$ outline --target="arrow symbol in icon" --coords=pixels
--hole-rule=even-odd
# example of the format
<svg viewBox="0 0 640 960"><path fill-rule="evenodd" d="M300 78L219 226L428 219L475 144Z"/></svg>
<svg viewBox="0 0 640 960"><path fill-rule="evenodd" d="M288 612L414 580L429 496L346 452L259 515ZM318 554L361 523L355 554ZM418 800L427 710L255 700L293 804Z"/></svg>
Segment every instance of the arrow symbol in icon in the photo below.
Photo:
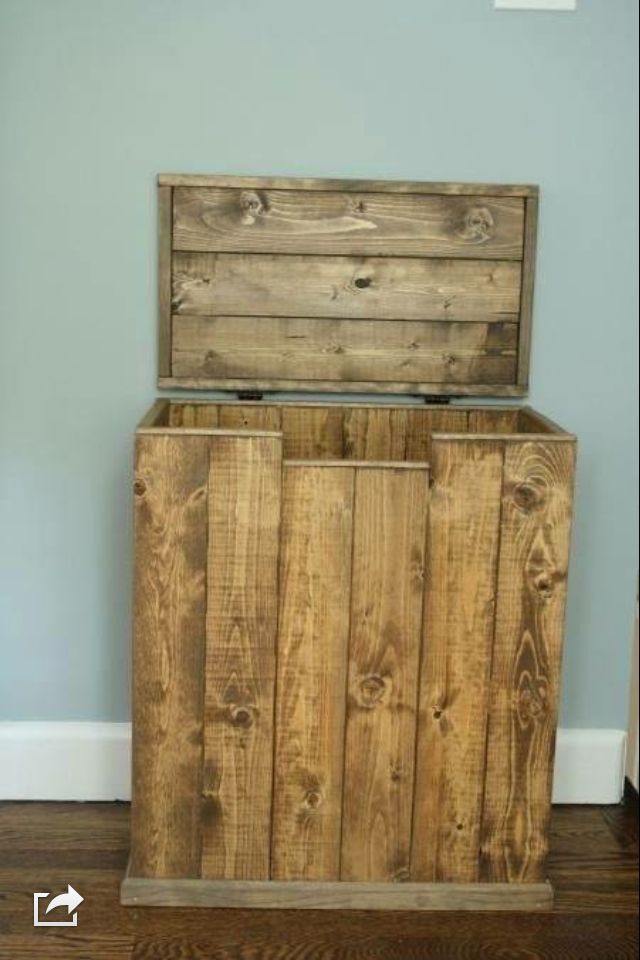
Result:
<svg viewBox="0 0 640 960"><path fill-rule="evenodd" d="M48 905L45 912L47 914L52 910L61 906L67 906L68 913L71 914L79 905L85 899L68 883L67 892L56 896Z"/></svg>

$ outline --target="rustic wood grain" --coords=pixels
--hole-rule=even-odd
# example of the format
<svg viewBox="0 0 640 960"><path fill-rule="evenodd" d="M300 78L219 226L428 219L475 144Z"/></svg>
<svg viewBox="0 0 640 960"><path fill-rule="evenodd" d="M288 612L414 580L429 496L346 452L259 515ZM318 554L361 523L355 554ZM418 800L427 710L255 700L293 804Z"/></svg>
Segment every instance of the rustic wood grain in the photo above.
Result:
<svg viewBox="0 0 640 960"><path fill-rule="evenodd" d="M133 703L133 769L132 868L138 877L199 876L201 833L199 799L202 783L203 726L202 677L204 651L207 502L209 456L207 439L196 437L140 437L136 440L134 493L136 562L134 594Z"/></svg>
<svg viewBox="0 0 640 960"><path fill-rule="evenodd" d="M262 378L285 377L294 380L308 381L334 378L337 382L373 376L379 381L395 381L401 378L417 381L460 383L513 383L516 367L517 325L513 323L458 323L409 321L397 324L388 321L179 315L174 318L172 366L176 376L208 378L222 380L239 376Z"/></svg>
<svg viewBox="0 0 640 960"><path fill-rule="evenodd" d="M164 389L212 390L221 388L240 391L301 391L385 394L408 394L424 396L467 397L520 397L525 395L527 390L521 386L510 384L480 384L413 382L409 381L379 382L370 380L356 381L323 380L303 381L296 380L241 378L219 380L203 377L176 378L170 377L159 377L158 386Z"/></svg>
<svg viewBox="0 0 640 960"><path fill-rule="evenodd" d="M158 183L165 186L218 188L225 187L236 189L311 190L324 192L328 190L340 191L430 194L440 194L454 196L475 196L479 195L527 197L538 195L539 188L535 185L466 183L462 182L438 182L385 180L266 177L246 177L226 175L158 174Z"/></svg>
<svg viewBox="0 0 640 960"><path fill-rule="evenodd" d="M345 700L352 543L354 470L322 466L287 465L284 470L276 719L276 750L274 768L274 798L271 875L274 880L339 880Z"/></svg>
<svg viewBox="0 0 640 960"><path fill-rule="evenodd" d="M547 883L479 883L465 884L391 883L328 881L272 881L266 882L252 881L177 880L141 879L132 877L124 879L121 889L121 904L131 906L146 906L334 910L419 910L454 911L473 910L496 911L515 910L522 911L550 909L553 898L552 887Z"/></svg>
<svg viewBox="0 0 640 960"><path fill-rule="evenodd" d="M467 433L469 412L463 409L432 409L426 407L422 409L410 409L407 413L406 459L410 461L429 461L431 457L432 440L433 434L445 431L459 431L463 433Z"/></svg>
<svg viewBox="0 0 640 960"><path fill-rule="evenodd" d="M469 433L485 435L492 434L511 434L519 432L518 409L514 408L508 410L500 410L478 409L469 412Z"/></svg>
<svg viewBox="0 0 640 960"><path fill-rule="evenodd" d="M281 411L278 407L262 405L220 405L219 410L219 426L225 428L250 429L259 429L279 431L282 425Z"/></svg>
<svg viewBox="0 0 640 960"><path fill-rule="evenodd" d="M341 880L408 880L409 870L416 722L417 679L421 629L428 494L428 469L398 470L389 467L356 471L350 641L349 654L341 863Z"/></svg>
<svg viewBox="0 0 640 960"><path fill-rule="evenodd" d="M520 339L518 355L518 370L517 383L524 387L528 387L529 379L532 321L537 237L538 219L538 195L527 198L525 205L524 261L522 267L522 278L520 313Z"/></svg>
<svg viewBox="0 0 640 960"><path fill-rule="evenodd" d="M412 880L470 882L478 880L480 836L485 767L486 734L493 635L503 467L502 443L434 440L432 452L433 484L431 491L427 556L428 566L421 675L411 867Z"/></svg>
<svg viewBox="0 0 640 960"><path fill-rule="evenodd" d="M253 190L218 187L175 187L173 249L186 251L287 253L314 254L421 256L522 259L524 202L521 198L507 198L491 196L397 195L388 193L314 192L307 190Z"/></svg>
<svg viewBox="0 0 640 960"><path fill-rule="evenodd" d="M284 455L287 459L312 459L316 458L327 459L341 459L343 455L343 410L337 405L332 406L282 406L282 420Z"/></svg>
<svg viewBox="0 0 640 960"><path fill-rule="evenodd" d="M536 881L545 875L551 793L572 506L575 447L572 443L506 442L495 637L493 658L481 853L481 878L496 881Z"/></svg>
<svg viewBox="0 0 640 960"><path fill-rule="evenodd" d="M193 253L178 251L173 256L173 313L219 316L325 317L329 318L503 322L517 322L519 313L521 264L514 261L501 261L378 257L360 258L328 256Z"/></svg>
<svg viewBox="0 0 640 960"><path fill-rule="evenodd" d="M204 733L202 877L261 880L269 878L275 664L282 443L277 437L212 437L209 495Z"/></svg>
<svg viewBox="0 0 640 960"><path fill-rule="evenodd" d="M344 438L344 454L346 458L358 460L401 461L405 460L407 420L407 412L400 408L362 408L345 409L343 422Z"/></svg>
<svg viewBox="0 0 640 960"><path fill-rule="evenodd" d="M173 189L169 186L158 186L158 372L160 376L171 376L171 328L172 268L172 225L173 221L172 206Z"/></svg>

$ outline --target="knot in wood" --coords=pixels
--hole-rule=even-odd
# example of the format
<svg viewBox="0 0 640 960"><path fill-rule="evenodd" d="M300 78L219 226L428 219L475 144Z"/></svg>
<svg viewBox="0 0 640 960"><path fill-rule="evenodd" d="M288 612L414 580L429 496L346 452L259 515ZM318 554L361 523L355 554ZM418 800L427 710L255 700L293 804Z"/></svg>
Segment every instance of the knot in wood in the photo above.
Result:
<svg viewBox="0 0 640 960"><path fill-rule="evenodd" d="M458 234L460 238L469 242L483 243L492 237L494 221L490 211L487 207L479 206L475 206L468 209L464 215L462 221Z"/></svg>
<svg viewBox="0 0 640 960"><path fill-rule="evenodd" d="M133 487L134 492L135 496L140 497L144 495L147 489L146 484L142 479L137 478L134 482Z"/></svg>
<svg viewBox="0 0 640 960"><path fill-rule="evenodd" d="M371 278L367 277L359 277L354 280L355 286L359 289L365 289L371 285Z"/></svg>
<svg viewBox="0 0 640 960"><path fill-rule="evenodd" d="M525 512L530 512L536 509L540 505L541 497L535 486L526 482L521 482L516 485L513 491L513 500L517 507Z"/></svg>
<svg viewBox="0 0 640 960"><path fill-rule="evenodd" d="M254 223L256 219L263 215L267 206L260 194L254 191L242 191L239 201L242 214L242 222L246 225L250 225Z"/></svg>
<svg viewBox="0 0 640 960"><path fill-rule="evenodd" d="M369 675L361 679L359 687L361 704L368 708L373 708L381 701L384 695L387 685L384 679L377 675Z"/></svg>
<svg viewBox="0 0 640 960"><path fill-rule="evenodd" d="M240 706L232 706L229 710L229 718L232 725L241 728L248 728L254 723L254 718L252 709L246 706Z"/></svg>
<svg viewBox="0 0 640 960"><path fill-rule="evenodd" d="M322 797L320 792L313 789L308 789L304 796L304 802L307 807L311 809L315 809L319 806L322 801Z"/></svg>
<svg viewBox="0 0 640 960"><path fill-rule="evenodd" d="M519 686L517 702L518 717L522 726L527 726L530 722L538 720L547 710L547 686L545 681L541 679L535 682L530 675L525 674L522 678Z"/></svg>

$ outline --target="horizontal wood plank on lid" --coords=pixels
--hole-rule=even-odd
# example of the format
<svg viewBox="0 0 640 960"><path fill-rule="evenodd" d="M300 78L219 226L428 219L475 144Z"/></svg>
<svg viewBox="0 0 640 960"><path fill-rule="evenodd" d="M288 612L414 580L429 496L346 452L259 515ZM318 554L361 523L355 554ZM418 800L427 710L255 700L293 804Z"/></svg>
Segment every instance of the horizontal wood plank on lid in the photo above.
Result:
<svg viewBox="0 0 640 960"><path fill-rule="evenodd" d="M415 256L508 259L522 259L524 202L521 198L476 196L444 197L438 195L367 193L261 190L176 187L173 195L174 211L173 246L175 250L223 252L243 252Z"/></svg>
<svg viewBox="0 0 640 960"><path fill-rule="evenodd" d="M162 339L160 386L171 388L253 390L299 390L487 396L521 396L527 391L536 222L530 214L535 207L537 188L531 186L170 175L160 178L161 307Z"/></svg>
<svg viewBox="0 0 640 960"><path fill-rule="evenodd" d="M173 368L178 376L218 379L255 376L280 377L300 381L324 380L333 376L337 382L363 379L370 374L380 381L397 381L404 378L417 382L470 383L491 380L496 383L511 383L516 373L517 325L513 323L396 322L364 320L303 319L266 317L178 316L174 318Z"/></svg>
<svg viewBox="0 0 640 960"><path fill-rule="evenodd" d="M373 318L395 320L430 320L500 322L517 322L520 302L521 264L514 261L502 261L376 257L307 256L242 253L196 253L177 251L173 259L173 314L300 317Z"/></svg>

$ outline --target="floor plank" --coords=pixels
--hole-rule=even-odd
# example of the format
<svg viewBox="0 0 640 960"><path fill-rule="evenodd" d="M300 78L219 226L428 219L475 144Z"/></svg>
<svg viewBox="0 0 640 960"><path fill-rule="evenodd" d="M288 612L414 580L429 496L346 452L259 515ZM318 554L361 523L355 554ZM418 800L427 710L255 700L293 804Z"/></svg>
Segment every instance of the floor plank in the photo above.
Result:
<svg viewBox="0 0 640 960"><path fill-rule="evenodd" d="M621 807L554 807L549 874L557 892L554 912L537 914L321 912L120 908L117 893L128 855L128 804L0 803L0 960L289 960L477 960L496 957L529 960L620 960L637 957L638 802L630 799ZM61 891L70 882L85 899L78 912L78 928L32 928L32 896L34 891Z"/></svg>

